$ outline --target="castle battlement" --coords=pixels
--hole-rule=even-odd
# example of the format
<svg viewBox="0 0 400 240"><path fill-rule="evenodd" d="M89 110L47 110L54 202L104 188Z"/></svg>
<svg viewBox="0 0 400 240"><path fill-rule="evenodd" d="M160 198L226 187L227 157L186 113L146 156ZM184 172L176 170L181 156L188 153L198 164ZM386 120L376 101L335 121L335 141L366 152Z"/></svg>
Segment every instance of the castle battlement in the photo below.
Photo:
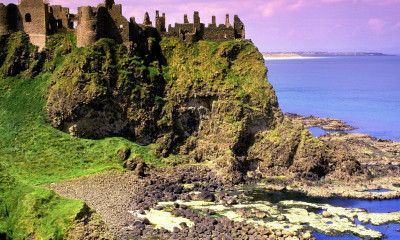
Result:
<svg viewBox="0 0 400 240"><path fill-rule="evenodd" d="M217 25L215 16L212 17L211 22L208 26L201 22L199 12L194 12L193 17L193 21L189 22L188 15L184 15L183 23L177 23L173 26L170 24L166 29L166 16L163 12L161 16L158 10L156 12L154 25L146 11L143 22L138 24L133 16L128 21L122 14L122 4L115 4L114 0L104 0L104 3L96 7L88 6L78 7L78 14L71 14L68 8L63 7L59 5L50 5L41 0L20 0L19 5L11 4L6 6L0 2L0 35L6 35L18 31L24 31L30 35L31 42L41 48L45 47L48 37L54 34L61 33L76 33L78 47L86 46L95 42L101 38L110 38L116 40L117 42L127 44L140 38L140 34L145 33L145 37L172 37L181 39L183 41L193 41L205 40L221 42L229 40L245 40L245 27L243 23L237 15L235 15L233 24L230 23L229 15L227 13L224 24Z"/></svg>

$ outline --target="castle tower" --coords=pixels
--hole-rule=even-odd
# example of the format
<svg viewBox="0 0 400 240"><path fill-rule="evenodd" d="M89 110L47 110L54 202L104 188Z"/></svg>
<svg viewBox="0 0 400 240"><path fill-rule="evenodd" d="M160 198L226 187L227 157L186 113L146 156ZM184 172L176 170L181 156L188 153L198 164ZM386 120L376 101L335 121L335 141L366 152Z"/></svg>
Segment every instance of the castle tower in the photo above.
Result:
<svg viewBox="0 0 400 240"><path fill-rule="evenodd" d="M152 23L149 16L148 12L146 12L144 18L144 20L143 25L148 26L152 26Z"/></svg>
<svg viewBox="0 0 400 240"><path fill-rule="evenodd" d="M238 16L239 15L235 15L234 18L234 26L235 38L238 39L245 40L245 26Z"/></svg>
<svg viewBox="0 0 400 240"><path fill-rule="evenodd" d="M187 14L184 14L184 24L189 24L189 22Z"/></svg>
<svg viewBox="0 0 400 240"><path fill-rule="evenodd" d="M158 9L156 12L156 16L155 20L156 28L159 33L164 32L166 32L165 23L165 13L163 13L162 17L160 17Z"/></svg>
<svg viewBox="0 0 400 240"><path fill-rule="evenodd" d="M197 12L194 12L193 21L194 25L194 29L195 28L198 30L202 29L201 28L201 24L200 19L199 12L195 11Z"/></svg>
<svg viewBox="0 0 400 240"><path fill-rule="evenodd" d="M115 4L114 0L104 0L104 5L106 8L107 9L111 9L114 4L115 6Z"/></svg>
<svg viewBox="0 0 400 240"><path fill-rule="evenodd" d="M231 25L229 21L229 14L226 14L225 26L227 27L231 27Z"/></svg>
<svg viewBox="0 0 400 240"><path fill-rule="evenodd" d="M78 13L80 17L79 20L77 28L77 47L83 47L96 42L98 38L98 33L97 35L98 27L98 23L97 18L91 7L87 6L88 7L79 7L78 9Z"/></svg>
<svg viewBox="0 0 400 240"><path fill-rule="evenodd" d="M0 35L4 35L8 34L8 27L7 14L7 10L6 6L2 3L0 3Z"/></svg>
<svg viewBox="0 0 400 240"><path fill-rule="evenodd" d="M216 26L216 16L212 16L212 25L215 26Z"/></svg>
<svg viewBox="0 0 400 240"><path fill-rule="evenodd" d="M50 20L50 10L48 4L46 4L41 0L21 0L18 6L21 16L21 23L18 30L25 31L30 37L32 43L40 48L44 48L46 44L47 40L48 33L51 31L49 22Z"/></svg>
<svg viewBox="0 0 400 240"><path fill-rule="evenodd" d="M162 21L163 31L166 32L167 31L166 26L166 14L164 13L162 13Z"/></svg>

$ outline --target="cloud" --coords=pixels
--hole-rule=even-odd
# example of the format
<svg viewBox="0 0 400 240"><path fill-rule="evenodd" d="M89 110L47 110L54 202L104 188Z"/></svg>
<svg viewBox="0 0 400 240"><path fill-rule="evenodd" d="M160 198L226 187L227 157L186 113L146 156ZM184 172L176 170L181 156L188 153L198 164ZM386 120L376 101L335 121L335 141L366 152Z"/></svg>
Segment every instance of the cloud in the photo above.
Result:
<svg viewBox="0 0 400 240"><path fill-rule="evenodd" d="M383 31L386 25L386 23L382 20L378 18L373 18L368 21L368 26L373 32L380 33Z"/></svg>
<svg viewBox="0 0 400 240"><path fill-rule="evenodd" d="M393 26L393 29L397 29L395 30L400 29L400 22L398 23Z"/></svg>
<svg viewBox="0 0 400 240"><path fill-rule="evenodd" d="M259 6L258 9L262 14L265 17L269 17L273 16L278 13L283 13L287 11L294 11L300 9L304 6L305 2L304 0L272 0Z"/></svg>

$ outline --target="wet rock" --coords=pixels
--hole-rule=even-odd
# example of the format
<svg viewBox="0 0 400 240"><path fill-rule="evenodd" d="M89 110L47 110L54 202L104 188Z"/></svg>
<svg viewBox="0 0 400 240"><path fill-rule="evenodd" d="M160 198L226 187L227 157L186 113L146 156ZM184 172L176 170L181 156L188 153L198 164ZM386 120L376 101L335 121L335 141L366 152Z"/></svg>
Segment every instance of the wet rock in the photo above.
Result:
<svg viewBox="0 0 400 240"><path fill-rule="evenodd" d="M312 234L309 232L307 232L302 235L303 239L307 239L305 240L310 239L312 238Z"/></svg>
<svg viewBox="0 0 400 240"><path fill-rule="evenodd" d="M229 197L225 198L223 202L227 205L234 205L238 203L237 198L235 197Z"/></svg>
<svg viewBox="0 0 400 240"><path fill-rule="evenodd" d="M142 223L146 225L150 225L151 224L148 218L144 218L142 221Z"/></svg>
<svg viewBox="0 0 400 240"><path fill-rule="evenodd" d="M181 228L187 228L188 227L186 223L184 222L183 222L179 224Z"/></svg>
<svg viewBox="0 0 400 240"><path fill-rule="evenodd" d="M323 217L328 218L332 217L332 214L331 213L327 211L323 211L322 214Z"/></svg>
<svg viewBox="0 0 400 240"><path fill-rule="evenodd" d="M265 218L266 217L266 213L264 212L258 211L260 212L256 212L255 214L257 218Z"/></svg>
<svg viewBox="0 0 400 240"><path fill-rule="evenodd" d="M306 117L301 116L297 114L291 113L285 113L284 116L292 122L296 124L300 124L304 126L305 128L316 127L320 127L325 130L346 131L357 129L357 127L354 127L347 124L344 121L330 118L321 118L312 116Z"/></svg>
<svg viewBox="0 0 400 240"><path fill-rule="evenodd" d="M204 190L202 191L200 192L202 193L197 194L196 197L197 200L211 202L215 201L215 196L214 194L209 192L209 191Z"/></svg>
<svg viewBox="0 0 400 240"><path fill-rule="evenodd" d="M281 215L277 217L277 220L280 221L285 221L286 219L286 217L282 215Z"/></svg>

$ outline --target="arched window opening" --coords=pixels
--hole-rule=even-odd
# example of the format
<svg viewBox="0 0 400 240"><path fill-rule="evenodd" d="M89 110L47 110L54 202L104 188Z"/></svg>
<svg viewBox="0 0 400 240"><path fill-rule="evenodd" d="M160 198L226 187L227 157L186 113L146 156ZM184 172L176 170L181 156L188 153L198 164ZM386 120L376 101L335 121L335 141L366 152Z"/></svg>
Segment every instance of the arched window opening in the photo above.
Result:
<svg viewBox="0 0 400 240"><path fill-rule="evenodd" d="M31 14L29 13L28 12L25 16L25 22L30 22L33 20L31 18Z"/></svg>
<svg viewBox="0 0 400 240"><path fill-rule="evenodd" d="M59 29L63 27L62 20L57 20L57 28Z"/></svg>
<svg viewBox="0 0 400 240"><path fill-rule="evenodd" d="M92 30L96 30L96 25L93 25L92 28Z"/></svg>

